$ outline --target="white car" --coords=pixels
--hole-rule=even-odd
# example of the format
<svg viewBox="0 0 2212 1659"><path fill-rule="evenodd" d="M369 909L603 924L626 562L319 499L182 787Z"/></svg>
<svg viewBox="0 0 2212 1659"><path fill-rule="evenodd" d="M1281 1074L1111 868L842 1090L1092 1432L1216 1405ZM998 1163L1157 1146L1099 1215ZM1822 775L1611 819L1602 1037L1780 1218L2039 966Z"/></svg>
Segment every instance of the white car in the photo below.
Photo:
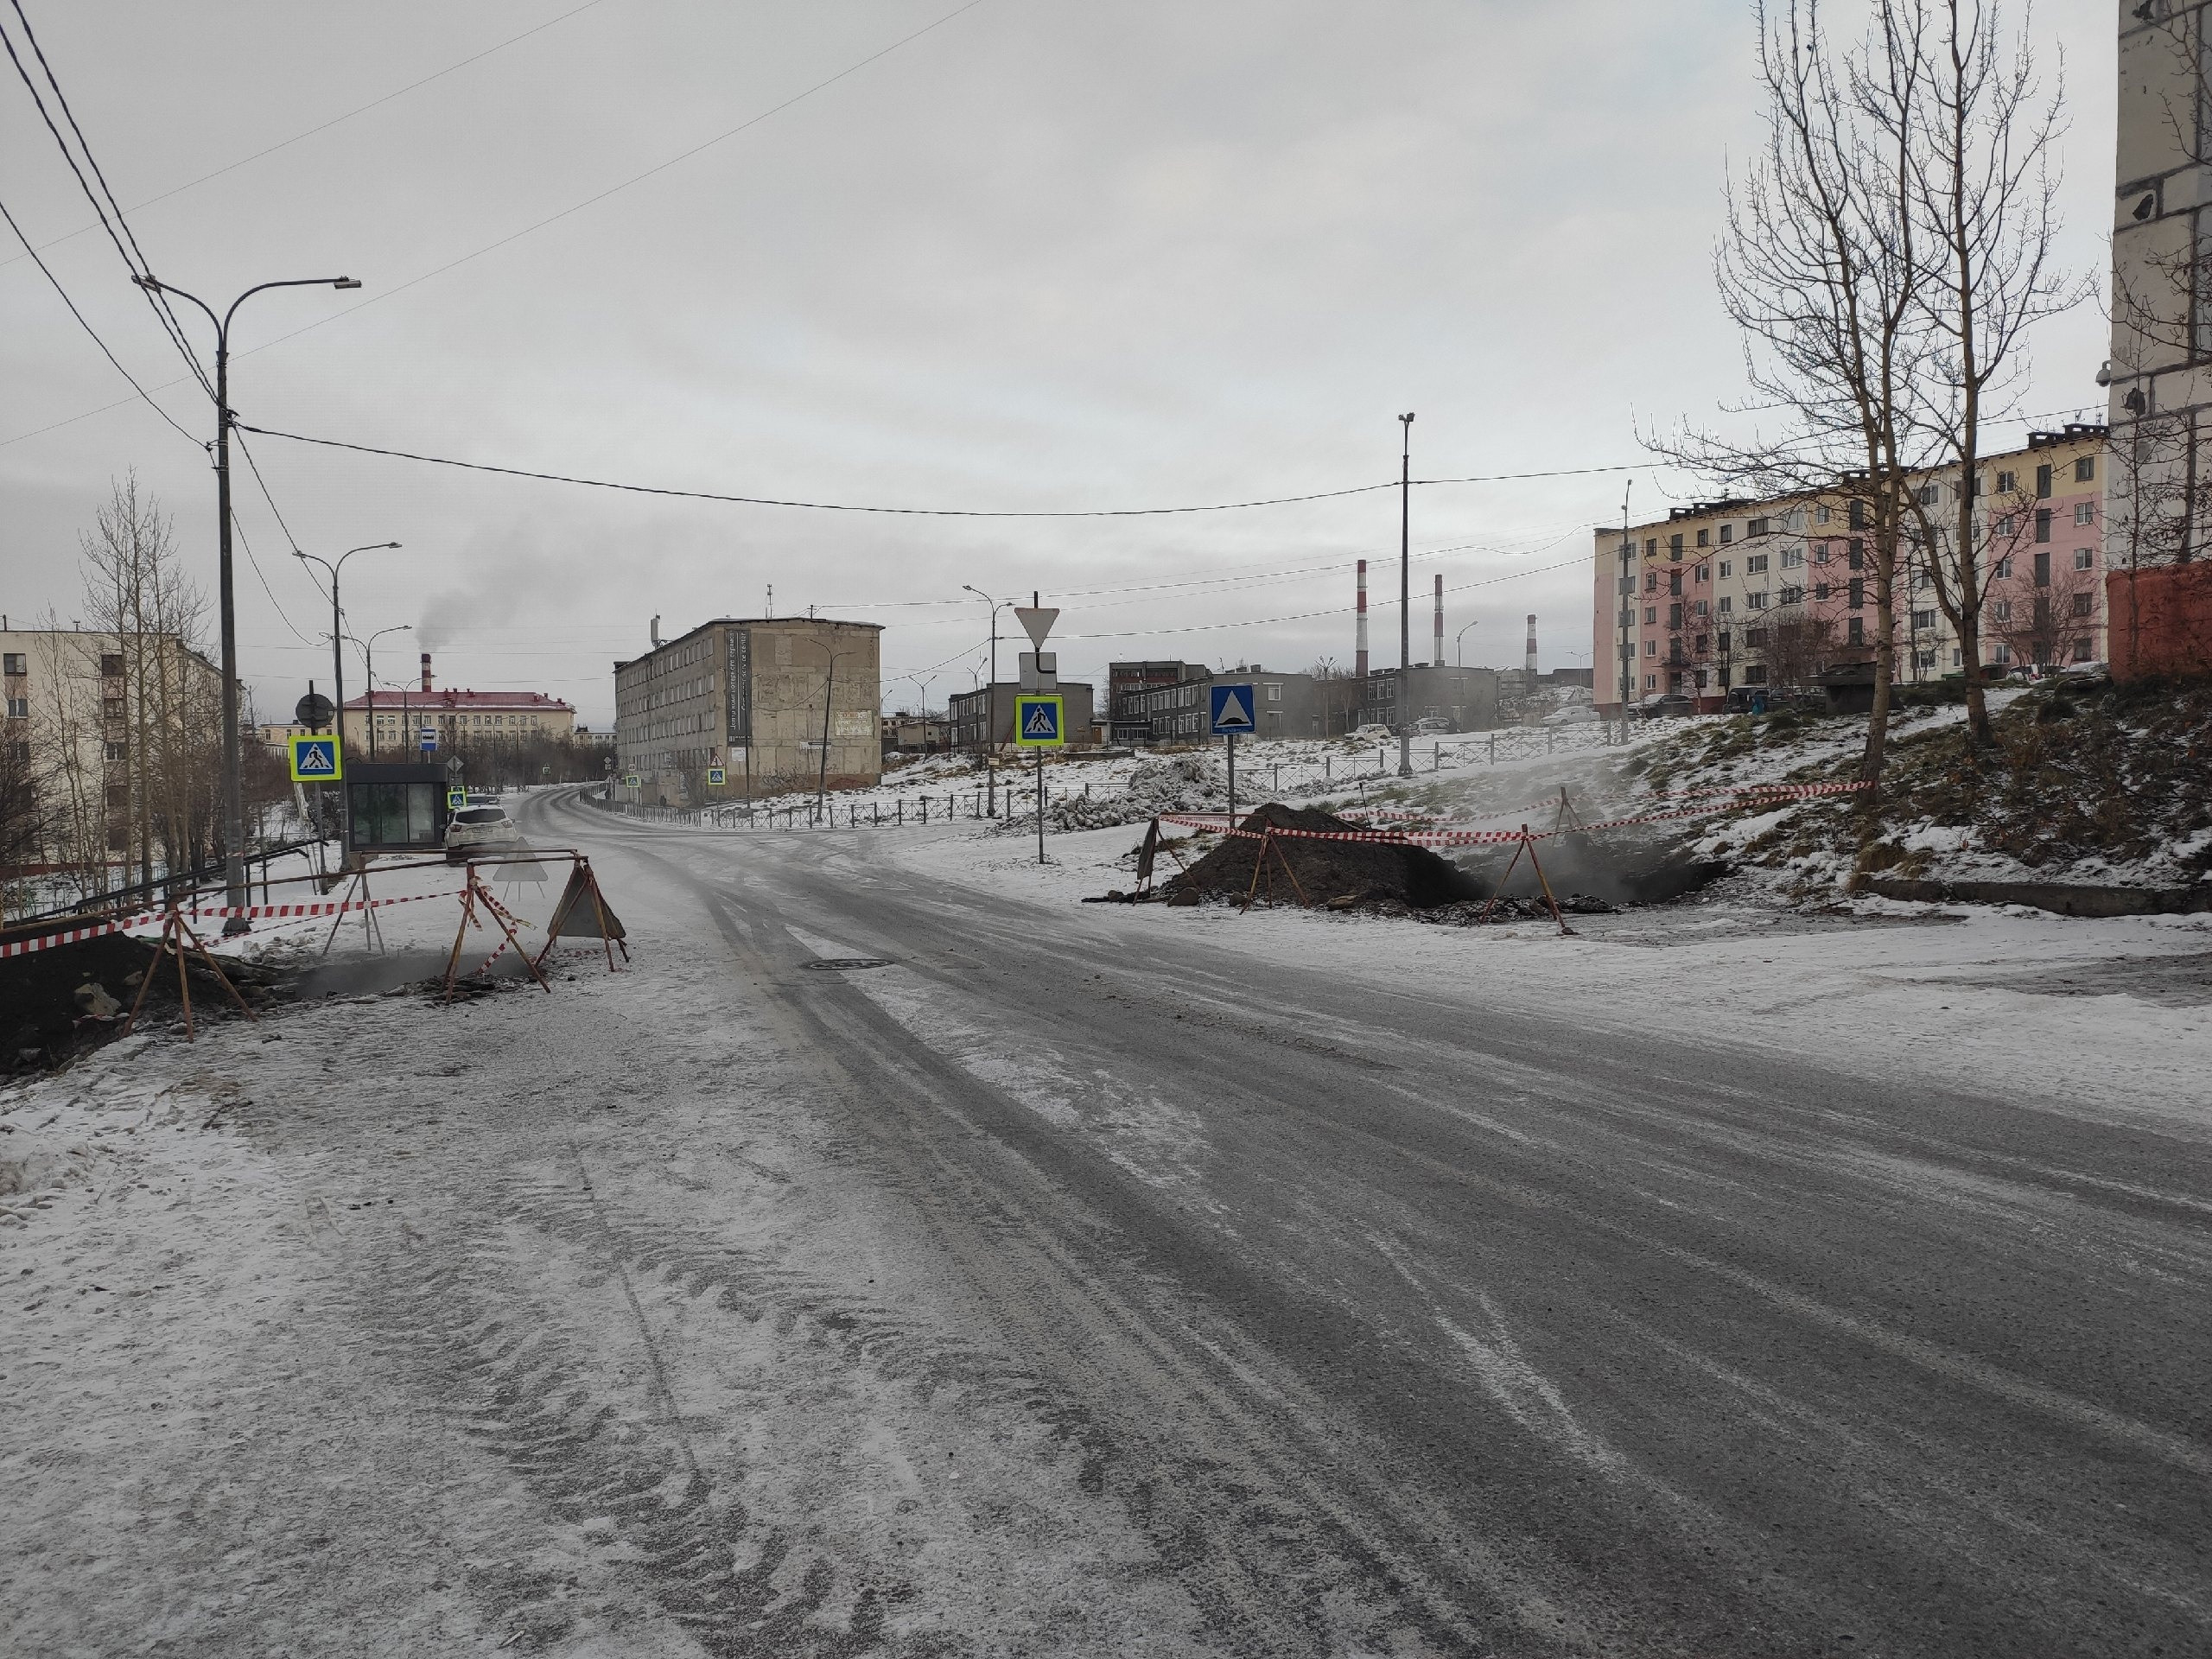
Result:
<svg viewBox="0 0 2212 1659"><path fill-rule="evenodd" d="M1379 724L1363 724L1346 734L1346 740L1356 742L1379 742L1393 738L1395 734L1389 726Z"/></svg>
<svg viewBox="0 0 2212 1659"><path fill-rule="evenodd" d="M1594 708L1588 704L1571 704L1556 710L1544 717L1541 723L1547 726L1561 726L1596 721L1599 717Z"/></svg>
<svg viewBox="0 0 2212 1659"><path fill-rule="evenodd" d="M445 850L448 860L523 849L524 843L520 831L501 806L474 804L454 812L445 836Z"/></svg>

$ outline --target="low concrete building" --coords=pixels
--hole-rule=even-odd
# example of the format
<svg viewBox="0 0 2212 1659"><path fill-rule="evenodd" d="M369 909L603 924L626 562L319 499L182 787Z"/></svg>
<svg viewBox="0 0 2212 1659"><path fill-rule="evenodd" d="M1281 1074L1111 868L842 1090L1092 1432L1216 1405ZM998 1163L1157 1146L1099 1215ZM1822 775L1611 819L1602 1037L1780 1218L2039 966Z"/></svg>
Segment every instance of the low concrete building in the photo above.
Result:
<svg viewBox="0 0 2212 1659"><path fill-rule="evenodd" d="M1407 682L1410 694L1404 716L1410 723L1431 719L1445 721L1445 730L1458 733L1493 729L1497 725L1501 672L1483 667L1448 667L1428 664L1414 664ZM1399 722L1398 670L1395 667L1371 671L1363 688L1362 723L1395 727Z"/></svg>
<svg viewBox="0 0 2212 1659"><path fill-rule="evenodd" d="M1254 738L1270 739L1331 736L1317 681L1312 675L1266 671L1258 664L1217 671L1196 664L1147 662L1110 664L1109 683L1118 687L1110 713L1111 740L1117 744L1151 745L1209 741L1211 734L1211 688L1217 684L1250 684L1254 689Z"/></svg>
<svg viewBox="0 0 2212 1659"><path fill-rule="evenodd" d="M952 746L957 751L1012 746L1014 740L1014 700L1022 689L1017 682L1001 682L987 688L954 695L949 702ZM1063 699L1064 722L1070 747L1081 747L1094 741L1093 688L1089 683L1062 681L1055 690Z"/></svg>
<svg viewBox="0 0 2212 1659"><path fill-rule="evenodd" d="M881 779L880 625L826 619L723 619L700 626L639 658L615 664L617 753L620 771L640 777L640 797L649 802L690 804L710 798L777 793L826 779L829 788L867 788ZM725 767L728 781L721 791L709 791L707 771L715 765Z"/></svg>

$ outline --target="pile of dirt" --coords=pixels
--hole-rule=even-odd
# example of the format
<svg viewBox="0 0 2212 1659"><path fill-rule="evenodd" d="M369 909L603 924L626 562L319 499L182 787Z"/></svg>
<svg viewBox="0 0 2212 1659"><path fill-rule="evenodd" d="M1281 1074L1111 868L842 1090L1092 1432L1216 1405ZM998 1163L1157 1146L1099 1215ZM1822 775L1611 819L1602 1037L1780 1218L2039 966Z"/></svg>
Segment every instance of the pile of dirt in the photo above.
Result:
<svg viewBox="0 0 2212 1659"><path fill-rule="evenodd" d="M0 961L0 1071L54 1066L116 1034L139 988L142 975L156 962L154 940L111 933ZM235 1007L195 953L186 959L195 1021L234 1017ZM163 1024L182 1014L174 958L164 961L147 995L141 1024ZM258 1006L270 997L276 976L257 963L226 959L223 970L250 1002Z"/></svg>
<svg viewBox="0 0 2212 1659"><path fill-rule="evenodd" d="M1562 906L1594 905L1604 910L1624 905L1664 904L1698 890L1730 873L1732 866L1725 860L1697 856L1679 828L1615 829L1592 835L1571 831L1541 840L1537 846L1544 878ZM1516 862L1513 846L1503 845L1468 855L1465 862L1471 876L1488 892L1502 882L1507 897L1535 900L1541 892L1535 868L1524 853Z"/></svg>
<svg viewBox="0 0 2212 1659"><path fill-rule="evenodd" d="M1299 903L1341 909L1370 906L1420 910L1486 897L1488 890L1453 864L1423 848L1377 842L1325 841L1285 837L1268 841L1265 868L1259 874L1258 893L1278 903ZM1173 904L1216 899L1242 904L1251 891L1262 844L1259 839L1230 836L1163 887L1163 896ZM1255 832L1269 828L1327 832L1357 831L1367 828L1317 810L1292 808L1278 803L1263 805L1244 817L1242 827Z"/></svg>

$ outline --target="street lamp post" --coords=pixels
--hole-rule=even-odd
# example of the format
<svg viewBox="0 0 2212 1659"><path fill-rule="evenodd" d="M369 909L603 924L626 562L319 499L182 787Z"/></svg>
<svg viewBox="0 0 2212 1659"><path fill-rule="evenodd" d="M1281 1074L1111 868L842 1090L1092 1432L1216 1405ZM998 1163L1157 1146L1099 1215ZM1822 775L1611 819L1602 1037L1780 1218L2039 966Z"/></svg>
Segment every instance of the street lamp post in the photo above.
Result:
<svg viewBox="0 0 2212 1659"><path fill-rule="evenodd" d="M223 810L226 905L230 913L223 927L226 936L245 933L251 928L243 912L246 906L238 662L232 543L232 532L229 462L230 433L235 419L227 400L228 327L240 304L252 295L270 289L296 286L327 286L341 289L359 289L362 283L350 277L283 280L258 284L240 294L220 316L195 296L148 276L132 276L141 287L188 299L208 317L216 332L216 461L219 527L219 607L222 683Z"/></svg>
<svg viewBox="0 0 2212 1659"><path fill-rule="evenodd" d="M1402 434L1402 467L1401 668L1398 685L1397 710L1399 728L1399 776L1405 779L1414 776L1411 756L1409 518L1410 485L1410 427L1415 416L1410 412L1400 416Z"/></svg>
<svg viewBox="0 0 2212 1659"><path fill-rule="evenodd" d="M987 772L987 810L989 816L995 817L995 769L992 756L995 732L996 671L996 616L999 609L1014 601L997 601L975 586L963 584L963 589L983 600L990 607L990 679L985 690L982 727L982 744Z"/></svg>
<svg viewBox="0 0 2212 1659"><path fill-rule="evenodd" d="M859 653L852 652L826 652L828 658L825 688L824 724L817 785L817 814L826 807L826 773L830 746L835 663L845 657Z"/></svg>
<svg viewBox="0 0 2212 1659"><path fill-rule="evenodd" d="M386 632L412 631L411 625L397 625L376 631L365 642L355 640L364 653L365 695L367 699L366 721L368 734L368 757L372 762L375 759L377 734L374 724L375 714L373 703L374 691L372 651L374 640Z"/></svg>
<svg viewBox="0 0 2212 1659"><path fill-rule="evenodd" d="M329 575L333 611L333 623L334 730L339 738L339 749L343 753L343 707L342 645L344 639L340 597L340 576L344 562L358 551L399 548L402 544L394 541L385 543L365 544L348 550L332 563L295 548L296 558L321 566ZM341 780L340 791L340 866L350 846L350 816L347 791Z"/></svg>
<svg viewBox="0 0 2212 1659"><path fill-rule="evenodd" d="M1475 622L1471 622L1460 630L1455 639L1455 651L1458 667L1464 669L1464 651L1463 646L1465 633L1478 625Z"/></svg>

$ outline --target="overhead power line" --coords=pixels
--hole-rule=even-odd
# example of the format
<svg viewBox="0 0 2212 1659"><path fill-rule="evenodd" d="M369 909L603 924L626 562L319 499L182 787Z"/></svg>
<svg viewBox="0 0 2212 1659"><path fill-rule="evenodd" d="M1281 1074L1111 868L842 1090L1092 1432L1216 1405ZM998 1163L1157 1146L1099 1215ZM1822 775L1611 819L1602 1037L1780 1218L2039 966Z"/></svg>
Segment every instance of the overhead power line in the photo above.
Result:
<svg viewBox="0 0 2212 1659"><path fill-rule="evenodd" d="M0 28L0 38L48 129L132 277L151 276L151 270L112 194L19 1L11 0L11 8L78 144L75 152L62 135L10 36ZM213 397L213 387L163 294L141 282L139 287L154 315L207 396ZM97 194L79 163L79 150L100 186Z"/></svg>
<svg viewBox="0 0 2212 1659"><path fill-rule="evenodd" d="M585 0L585 3L381 96L189 181L132 204L131 211L137 211L161 202L325 131L451 74L601 4L603 0ZM37 246L41 252L100 226L89 224ZM0 260L0 268L25 256L18 255Z"/></svg>
<svg viewBox="0 0 2212 1659"><path fill-rule="evenodd" d="M1399 480L1300 494L1207 504L1107 509L992 509L919 507L833 502L682 489L555 474L321 438L238 423L243 429L264 435L317 446L477 472L652 496L818 511L918 517L1011 519L1105 518L1185 515L1308 503L1396 489ZM1451 485L1519 480L1649 469L1655 463L1641 463L1411 480L1416 486Z"/></svg>
<svg viewBox="0 0 2212 1659"><path fill-rule="evenodd" d="M81 327L143 401L175 430L204 451L205 442L194 436L153 399L149 392L123 365L83 315L70 295L34 248L3 202L0 200L0 218L4 218L9 226Z"/></svg>

